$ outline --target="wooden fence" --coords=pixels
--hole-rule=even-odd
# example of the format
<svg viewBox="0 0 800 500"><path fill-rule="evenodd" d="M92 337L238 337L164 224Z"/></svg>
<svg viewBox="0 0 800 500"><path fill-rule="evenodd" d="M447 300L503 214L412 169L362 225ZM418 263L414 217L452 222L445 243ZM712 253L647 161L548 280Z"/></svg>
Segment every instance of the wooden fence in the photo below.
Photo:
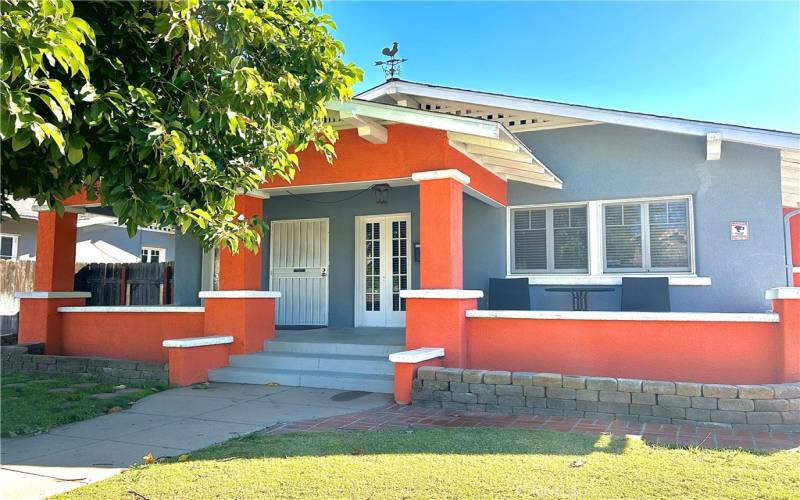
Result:
<svg viewBox="0 0 800 500"><path fill-rule="evenodd" d="M88 305L148 305L171 304L173 295L173 262L166 263L92 264L76 263L76 290L93 292L93 296ZM12 319L3 319L15 315L19 308L15 293L33 290L35 261L31 260L0 260L0 323L5 331L11 328Z"/></svg>
<svg viewBox="0 0 800 500"><path fill-rule="evenodd" d="M94 263L86 265L75 276L75 290L91 292L92 296L87 301L87 305L158 305L171 304L173 300L173 286L174 262L158 263Z"/></svg>

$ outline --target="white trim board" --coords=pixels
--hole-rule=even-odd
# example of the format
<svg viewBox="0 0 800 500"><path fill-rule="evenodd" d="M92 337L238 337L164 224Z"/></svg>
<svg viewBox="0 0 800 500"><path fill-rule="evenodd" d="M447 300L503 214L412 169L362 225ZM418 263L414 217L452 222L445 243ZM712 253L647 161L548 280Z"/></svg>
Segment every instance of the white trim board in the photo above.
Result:
<svg viewBox="0 0 800 500"><path fill-rule="evenodd" d="M83 298L91 298L91 292L73 291L33 291L31 292L19 292L15 293L15 298L22 299L60 299Z"/></svg>
<svg viewBox="0 0 800 500"><path fill-rule="evenodd" d="M417 363L445 356L445 352L444 348L423 347L412 350L393 353L389 355L389 361L395 363Z"/></svg>
<svg viewBox="0 0 800 500"><path fill-rule="evenodd" d="M281 297L281 293L276 291L252 290L220 290L216 291L202 291L197 295L202 299L217 299L221 298L230 299L253 298L262 299L266 298L271 299L277 299Z"/></svg>
<svg viewBox="0 0 800 500"><path fill-rule="evenodd" d="M468 310L465 316L469 318L522 319L543 320L592 320L615 321L670 321L693 322L757 322L776 323L780 321L778 313L715 313L693 312L634 312L612 311L500 311Z"/></svg>
<svg viewBox="0 0 800 500"><path fill-rule="evenodd" d="M162 346L168 348L187 348L229 344L233 343L234 339L232 336L208 336L204 337L194 337L178 339L170 339L162 341Z"/></svg>
<svg viewBox="0 0 800 500"><path fill-rule="evenodd" d="M419 298L430 299L476 299L483 298L484 295L482 290L443 289L417 289L413 290L405 290L400 292L400 297L415 299Z"/></svg>
<svg viewBox="0 0 800 500"><path fill-rule="evenodd" d="M477 91L445 87L399 80L386 82L356 96L357 99L373 100L390 92L423 97L544 114L676 133L706 137L710 133L719 133L723 141L737 142L781 149L800 149L800 134L734 125L616 110L503 95Z"/></svg>
<svg viewBox="0 0 800 500"><path fill-rule="evenodd" d="M58 312L67 313L204 313L204 307L188 306L80 306L74 307L72 306L58 307Z"/></svg>
<svg viewBox="0 0 800 500"><path fill-rule="evenodd" d="M546 274L536 275L522 275L508 274L506 278L527 278L530 285L622 285L622 277L667 277L669 281L669 286L709 286L713 283L710 277L682 275L643 274L609 275L601 275L597 276L585 275L550 275Z"/></svg>
<svg viewBox="0 0 800 500"><path fill-rule="evenodd" d="M779 287L770 289L765 292L765 297L767 300L786 299L800 299L800 287Z"/></svg>

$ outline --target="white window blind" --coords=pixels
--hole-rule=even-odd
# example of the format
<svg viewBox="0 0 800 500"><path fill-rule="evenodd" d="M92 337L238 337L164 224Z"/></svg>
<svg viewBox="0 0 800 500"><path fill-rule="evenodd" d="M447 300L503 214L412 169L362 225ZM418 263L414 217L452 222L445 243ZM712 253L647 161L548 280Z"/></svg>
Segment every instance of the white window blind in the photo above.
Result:
<svg viewBox="0 0 800 500"><path fill-rule="evenodd" d="M512 212L513 228L512 235L512 273L584 273L588 271L587 209L585 205L564 207L552 207L532 209L519 209Z"/></svg>
<svg viewBox="0 0 800 500"><path fill-rule="evenodd" d="M651 272L690 271L689 204L687 199L674 199L632 203L608 204L604 206L605 262L606 272Z"/></svg>

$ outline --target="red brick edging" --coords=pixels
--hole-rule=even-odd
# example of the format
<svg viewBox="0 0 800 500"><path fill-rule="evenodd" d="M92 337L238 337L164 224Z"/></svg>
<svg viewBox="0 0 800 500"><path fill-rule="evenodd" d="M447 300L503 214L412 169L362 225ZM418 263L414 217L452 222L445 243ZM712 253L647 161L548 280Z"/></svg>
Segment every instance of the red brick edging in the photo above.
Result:
<svg viewBox="0 0 800 500"><path fill-rule="evenodd" d="M609 433L619 437L638 436L650 443L717 448L740 448L770 451L775 450L800 449L800 433L738 431L698 426L599 420L574 417L534 415L495 415L483 413L468 413L391 404L377 409L337 416L289 423L279 423L267 429L266 433L319 432L340 430L359 431L423 429L465 427L494 427L547 430L590 434L594 435Z"/></svg>

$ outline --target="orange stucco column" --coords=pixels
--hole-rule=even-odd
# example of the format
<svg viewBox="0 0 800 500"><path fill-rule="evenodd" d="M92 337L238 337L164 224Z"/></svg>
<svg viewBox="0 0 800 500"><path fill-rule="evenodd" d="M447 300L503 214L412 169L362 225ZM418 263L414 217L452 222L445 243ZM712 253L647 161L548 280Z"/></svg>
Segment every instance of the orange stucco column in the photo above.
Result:
<svg viewBox="0 0 800 500"><path fill-rule="evenodd" d="M456 170L444 170L428 172L416 173L411 177L420 184L420 289L460 289L463 285L463 185L469 183L469 177Z"/></svg>
<svg viewBox="0 0 800 500"><path fill-rule="evenodd" d="M36 257L34 284L34 291L72 291L74 287L75 262L77 229L77 213L65 212L61 218L55 211L40 211L38 215Z"/></svg>
<svg viewBox="0 0 800 500"><path fill-rule="evenodd" d="M54 211L40 211L38 217L36 259L34 282L34 291L18 293L17 296L20 300L19 325L19 343L45 343L45 354L60 354L62 349L62 339L61 316L57 309L62 306L79 306L84 304L88 293L74 292L75 254L76 250L77 214L69 211L60 216Z"/></svg>
<svg viewBox="0 0 800 500"><path fill-rule="evenodd" d="M778 360L781 382L800 382L800 287L784 287L767 290L766 298L772 300L774 312L778 313L780 318L779 329L780 338Z"/></svg>
<svg viewBox="0 0 800 500"><path fill-rule="evenodd" d="M275 331L275 302L280 296L280 292L253 290L221 290L200 292L200 298L204 299L204 336L211 336L225 335L233 337L233 342L230 347L231 354L247 354L262 351L264 342L273 338Z"/></svg>
<svg viewBox="0 0 800 500"><path fill-rule="evenodd" d="M219 290L260 290L262 274L262 255L257 252L253 252L240 245L238 253L233 253L223 247L220 254ZM263 198L247 195L236 196L236 211L247 218L255 216L263 219Z"/></svg>

